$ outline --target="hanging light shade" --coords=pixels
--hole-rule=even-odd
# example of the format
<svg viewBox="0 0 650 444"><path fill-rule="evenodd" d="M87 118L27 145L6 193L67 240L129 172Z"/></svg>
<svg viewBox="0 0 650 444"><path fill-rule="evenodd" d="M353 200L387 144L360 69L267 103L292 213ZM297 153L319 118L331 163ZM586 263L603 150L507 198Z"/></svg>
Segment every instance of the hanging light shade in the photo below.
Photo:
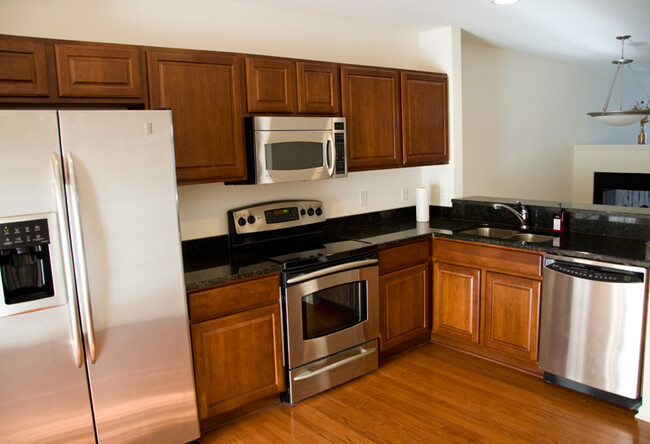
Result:
<svg viewBox="0 0 650 444"><path fill-rule="evenodd" d="M624 45L626 40L631 37L628 35L615 37L621 41L621 57L617 60L613 60L612 63L617 65L615 75L602 111L591 112L586 114L595 118L601 122L613 126L625 126L642 121L648 115L650 115L650 97L634 72L631 67L632 59L626 59L624 55ZM622 109L623 94L623 70L626 65L646 97L645 101L637 102L631 109L625 110ZM620 101L618 110L608 110L611 96L620 72Z"/></svg>

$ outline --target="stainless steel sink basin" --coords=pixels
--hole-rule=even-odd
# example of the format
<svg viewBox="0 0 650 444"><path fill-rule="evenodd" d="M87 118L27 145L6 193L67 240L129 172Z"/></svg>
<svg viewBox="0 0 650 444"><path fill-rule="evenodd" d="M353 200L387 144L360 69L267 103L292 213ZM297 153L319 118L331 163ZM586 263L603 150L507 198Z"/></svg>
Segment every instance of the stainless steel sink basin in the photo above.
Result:
<svg viewBox="0 0 650 444"><path fill-rule="evenodd" d="M545 235L530 233L521 233L505 238L509 240L514 240L535 243L546 242L554 239L554 236Z"/></svg>
<svg viewBox="0 0 650 444"><path fill-rule="evenodd" d="M554 236L531 233L523 233L516 230L506 229L486 226L460 231L460 234L464 234L485 237L533 243L539 243L549 241L554 239Z"/></svg>
<svg viewBox="0 0 650 444"><path fill-rule="evenodd" d="M518 234L518 231L514 230L498 228L494 227L478 227L472 229L466 230L459 232L462 234L473 235L485 237L500 238L506 238Z"/></svg>

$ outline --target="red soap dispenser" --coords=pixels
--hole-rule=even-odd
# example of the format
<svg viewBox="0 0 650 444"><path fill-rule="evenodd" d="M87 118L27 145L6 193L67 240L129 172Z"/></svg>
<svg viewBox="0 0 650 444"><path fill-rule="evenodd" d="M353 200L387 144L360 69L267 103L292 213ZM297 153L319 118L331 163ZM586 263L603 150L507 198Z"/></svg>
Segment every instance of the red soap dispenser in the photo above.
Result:
<svg viewBox="0 0 650 444"><path fill-rule="evenodd" d="M561 203L558 206L558 211L553 213L553 222L552 229L553 233L561 234L566 234L568 231L569 217L569 213L563 210Z"/></svg>

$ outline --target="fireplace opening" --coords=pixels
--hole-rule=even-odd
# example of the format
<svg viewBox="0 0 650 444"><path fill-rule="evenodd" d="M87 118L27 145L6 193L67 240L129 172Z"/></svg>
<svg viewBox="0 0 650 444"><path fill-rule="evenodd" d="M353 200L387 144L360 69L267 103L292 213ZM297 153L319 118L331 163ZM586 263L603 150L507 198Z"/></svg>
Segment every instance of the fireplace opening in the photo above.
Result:
<svg viewBox="0 0 650 444"><path fill-rule="evenodd" d="M593 204L601 204L634 207L641 207L645 208L650 207L650 173L625 173L595 172L594 177L593 200Z"/></svg>

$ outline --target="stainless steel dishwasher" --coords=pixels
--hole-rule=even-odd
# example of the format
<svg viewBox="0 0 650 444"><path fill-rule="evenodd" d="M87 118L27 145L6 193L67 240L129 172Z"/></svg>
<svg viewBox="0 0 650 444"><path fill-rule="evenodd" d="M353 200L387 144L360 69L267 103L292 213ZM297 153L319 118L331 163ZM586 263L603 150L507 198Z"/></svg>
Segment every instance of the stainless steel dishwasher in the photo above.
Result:
<svg viewBox="0 0 650 444"><path fill-rule="evenodd" d="M633 409L638 408L641 400L640 395L647 292L647 269L642 268L553 255L547 255L544 260L541 311L539 366L547 380Z"/></svg>

